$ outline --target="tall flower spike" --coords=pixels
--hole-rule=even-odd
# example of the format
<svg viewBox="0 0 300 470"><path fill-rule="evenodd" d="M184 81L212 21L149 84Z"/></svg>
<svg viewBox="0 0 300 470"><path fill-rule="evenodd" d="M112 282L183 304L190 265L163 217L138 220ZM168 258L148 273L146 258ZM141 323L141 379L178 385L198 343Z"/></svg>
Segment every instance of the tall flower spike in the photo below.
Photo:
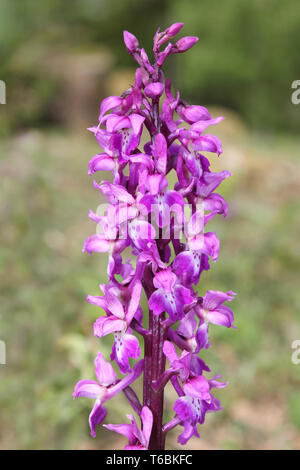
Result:
<svg viewBox="0 0 300 470"><path fill-rule="evenodd" d="M210 170L210 161L204 153L221 155L223 146L216 136L206 133L206 129L221 122L224 117L213 117L204 106L187 104L178 93L172 93L170 79L164 77L161 67L169 56L187 51L198 42L198 37L186 36L172 43L173 38L181 31L184 23L174 23L164 31L156 30L153 43L154 63L150 62L149 56L132 33L124 30L124 40L127 51L138 64L134 84L120 96L109 96L101 102L98 125L90 128L101 149L90 161L88 174L96 178L93 185L107 201L105 210L96 213L90 210L89 216L97 225L97 232L85 240L83 253L108 253L107 284L101 284L102 295L88 295L86 300L102 311L94 326L94 335L101 340L104 336L113 335L110 364L99 351L95 361L96 380L80 380L75 387L73 397L89 397L95 400L89 419L91 434L95 438L97 426L105 420L107 412L104 403L122 391L139 419L128 413L129 423L104 425L107 429L123 435L129 439L125 449L147 450L164 449L166 433L178 425L184 428L177 441L184 445L193 435L199 437L198 424L203 424L207 413L221 410L220 402L211 393L211 388L223 388L226 384L218 381L219 375L208 379L209 368L200 356L202 350L210 347L209 330L211 324L235 328L232 310L224 303L233 300L235 293L210 290L200 296L193 290L200 277L219 257L219 240L216 233L206 230L206 226L212 218L218 215L227 216L228 206L223 197L214 190L231 175L228 171L214 172ZM176 415L167 423L163 423L164 389L169 380L178 395L173 408ZM140 400L132 385L143 373L143 399ZM143 312L140 304L143 288L147 297L149 312ZM110 171L111 178L98 182L99 171ZM170 186L168 175L172 170L177 177L174 187ZM144 343L144 358L140 359L140 338ZM121 379L114 370L113 365L117 366Z"/></svg>

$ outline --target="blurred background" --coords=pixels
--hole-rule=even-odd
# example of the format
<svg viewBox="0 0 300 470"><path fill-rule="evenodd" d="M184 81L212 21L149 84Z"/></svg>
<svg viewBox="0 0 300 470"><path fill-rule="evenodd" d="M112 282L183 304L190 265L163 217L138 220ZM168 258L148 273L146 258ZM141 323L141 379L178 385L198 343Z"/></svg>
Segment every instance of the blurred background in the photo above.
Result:
<svg viewBox="0 0 300 470"><path fill-rule="evenodd" d="M93 360L99 348L109 354L110 342L93 339L92 325L99 312L85 301L86 293L98 295L98 285L106 280L106 255L87 256L80 253L84 239L96 229L87 216L89 208L96 209L100 199L87 174L88 161L98 150L97 143L86 129L97 122L100 101L107 95L122 93L134 79L135 65L123 46L122 32L125 28L135 34L146 49L151 50L152 38L157 26L165 28L175 21L185 22L183 35L197 35L201 40L189 53L169 58L166 72L189 103L207 105L213 116L224 115L226 120L213 130L223 141L224 155L211 158L215 170L229 169L234 175L222 185L221 192L228 201L230 209L227 219L218 219L209 225L218 232L221 242L220 259L204 277L198 287L200 295L208 289L233 290L239 293L232 306L236 315L237 331L229 331L216 326L211 328L212 349L202 354L214 373L220 373L230 385L217 393L224 407L223 413L209 416L200 430L201 440L191 439L187 447L193 449L300 449L300 366L292 363L292 342L300 339L299 245L300 219L299 191L300 187L300 105L291 104L292 82L300 78L300 13L298 0L222 0L184 0L42 0L0 0L0 79L6 82L6 105L0 105L0 338L7 346L7 365L0 365L0 449L64 449L123 448L124 440L105 430L99 430L96 441L89 437L87 417L92 405L90 399L72 400L73 386L80 378L94 379ZM109 422L120 423L129 409L123 399L115 398L109 405ZM174 394L169 387L166 396L166 420L172 416ZM179 448L176 431L168 436L167 448Z"/></svg>

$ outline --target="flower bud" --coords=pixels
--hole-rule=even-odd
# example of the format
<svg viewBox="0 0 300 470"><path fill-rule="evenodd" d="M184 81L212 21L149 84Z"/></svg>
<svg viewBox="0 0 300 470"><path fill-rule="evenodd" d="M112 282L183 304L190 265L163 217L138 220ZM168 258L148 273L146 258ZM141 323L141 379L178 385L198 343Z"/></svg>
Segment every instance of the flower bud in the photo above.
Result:
<svg viewBox="0 0 300 470"><path fill-rule="evenodd" d="M131 33L125 30L123 33L124 41L126 47L129 53L134 53L139 46L139 44L138 39Z"/></svg>

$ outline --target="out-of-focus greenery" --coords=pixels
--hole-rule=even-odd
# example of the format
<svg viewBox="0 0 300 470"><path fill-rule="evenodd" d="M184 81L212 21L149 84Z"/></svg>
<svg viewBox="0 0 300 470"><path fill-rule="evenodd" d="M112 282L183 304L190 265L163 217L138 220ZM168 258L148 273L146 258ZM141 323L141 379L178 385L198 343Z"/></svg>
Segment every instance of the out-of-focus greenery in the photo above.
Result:
<svg viewBox="0 0 300 470"><path fill-rule="evenodd" d="M151 51L153 31L159 26L165 27L174 21L181 21L185 23L184 35L199 35L201 41L191 52L170 60L172 75L177 72L175 83L182 85L185 96L198 102L226 106L239 112L252 127L298 132L300 122L300 114L297 106L291 104L291 83L300 77L300 63L298 56L300 45L300 17L298 0L254 0L250 2L245 0L202 0L198 2L191 0L113 0L46 0L39 2L32 0L15 1L2 0L0 4L0 48L1 79L7 81L9 101L13 106L7 110L10 119L1 120L1 132L23 125L40 125L59 121L59 115L51 107L51 103L59 91L61 82L52 74L57 65L51 65L49 58L53 51L88 52L103 46L108 47L115 59L114 66L132 66L133 62L122 45L122 30L128 29L138 36L143 46ZM63 69L68 67L68 63L59 65Z"/></svg>
<svg viewBox="0 0 300 470"><path fill-rule="evenodd" d="M89 399L72 400L73 388L78 379L94 379L93 360L99 348L109 357L111 337L100 342L92 336L92 325L99 311L85 302L86 294L99 294L98 284L106 281L106 256L81 254L83 240L96 229L87 217L88 209L98 207L99 197L87 175L87 162L99 149L93 138L83 129L96 122L100 99L107 95L121 93L132 81L134 64L122 45L122 30L127 29L136 34L146 48L151 47L153 31L158 25L166 26L175 21L185 21L184 34L201 36L196 48L185 55L170 58L169 71L176 87L183 86L182 97L199 104L223 104L228 109L212 110L213 116L223 114L227 119L214 131L223 139L225 152L221 158L212 157L215 170L229 169L234 176L224 182L222 192L230 206L228 218L210 222L210 230L216 229L221 241L220 259L200 281L199 293L208 289L234 290L239 294L232 305L236 315L237 331L211 327L212 348L203 353L214 374L220 372L230 385L217 393L225 408L222 413L208 416L199 440L192 440L188 446L195 448L300 448L300 409L299 392L300 367L291 363L292 341L300 338L299 315L300 302L299 287L300 252L298 242L300 227L299 189L300 173L298 136L279 135L278 130L296 130L299 123L299 108L290 104L290 83L299 77L299 18L296 1L205 1L149 0L142 2L135 0L46 0L42 2L1 0L0 5L0 79L7 81L7 105L0 105L0 133L5 136L0 143L0 306L0 339L7 343L7 365L0 365L0 448L121 448L124 441L100 429L97 440L89 439L87 419L92 403ZM120 423L129 409L124 399L117 397L109 405L111 422ZM166 419L171 416L175 394L168 386ZM168 437L168 448L176 447L176 431ZM277 133L261 134L262 128L273 128ZM260 129L260 134L249 130L248 123ZM228 108L236 109L241 115L231 114Z"/></svg>

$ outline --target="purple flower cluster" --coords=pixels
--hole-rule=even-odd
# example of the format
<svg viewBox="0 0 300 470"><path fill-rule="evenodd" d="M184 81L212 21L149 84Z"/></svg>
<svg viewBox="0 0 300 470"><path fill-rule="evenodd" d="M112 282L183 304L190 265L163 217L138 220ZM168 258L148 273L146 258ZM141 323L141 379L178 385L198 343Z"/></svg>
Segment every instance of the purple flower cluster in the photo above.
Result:
<svg viewBox="0 0 300 470"><path fill-rule="evenodd" d="M183 23L175 23L164 31L158 30L154 37L154 60L152 64L134 34L124 31L124 39L127 50L138 63L134 84L120 96L111 96L103 100L100 107L99 124L91 129L102 150L89 162L89 174L93 175L100 171L111 172L111 181L94 182L94 186L108 201L104 211L90 212L89 217L97 223L97 232L85 241L83 252L108 252L108 284L100 286L103 295L86 297L88 301L101 309L102 314L94 323L94 335L100 338L112 333L114 338L110 360L116 363L123 378L118 380L112 365L99 353L95 361L96 381L82 380L75 386L74 397L86 396L96 399L89 420L92 437L96 436L96 426L103 422L107 411L103 404L122 390L141 422L141 429L132 415L127 415L131 423L115 425L109 424L104 427L128 437L129 443L126 449L163 449L165 437L168 431L178 425L184 428L177 441L184 445L193 435L198 436L197 424L204 422L206 413L221 410L220 402L212 394L210 390L226 386L216 377L208 379L205 374L211 370L199 356L200 351L210 346L208 332L209 323L233 328L233 311L224 303L234 299L234 292L207 291L201 298L194 289L203 271L210 270L210 262L218 260L219 242L216 233L205 230L206 224L217 214L227 215L227 205L222 196L215 191L222 181L231 175L227 170L217 173L210 171L210 162L203 152L222 154L222 146L218 137L205 132L208 127L222 121L222 117L213 118L205 107L187 104L178 93L172 94L170 80L165 78L161 68L168 56L187 51L199 40L195 37L184 37L173 43L169 41L182 29ZM169 380L178 394L174 407L175 417L163 425L163 390ZM143 405L130 385L143 374ZM149 315L144 315L140 303L143 288L148 299ZM138 336L144 340L144 358L140 360L141 352ZM175 176L177 181L171 189L169 180Z"/></svg>

